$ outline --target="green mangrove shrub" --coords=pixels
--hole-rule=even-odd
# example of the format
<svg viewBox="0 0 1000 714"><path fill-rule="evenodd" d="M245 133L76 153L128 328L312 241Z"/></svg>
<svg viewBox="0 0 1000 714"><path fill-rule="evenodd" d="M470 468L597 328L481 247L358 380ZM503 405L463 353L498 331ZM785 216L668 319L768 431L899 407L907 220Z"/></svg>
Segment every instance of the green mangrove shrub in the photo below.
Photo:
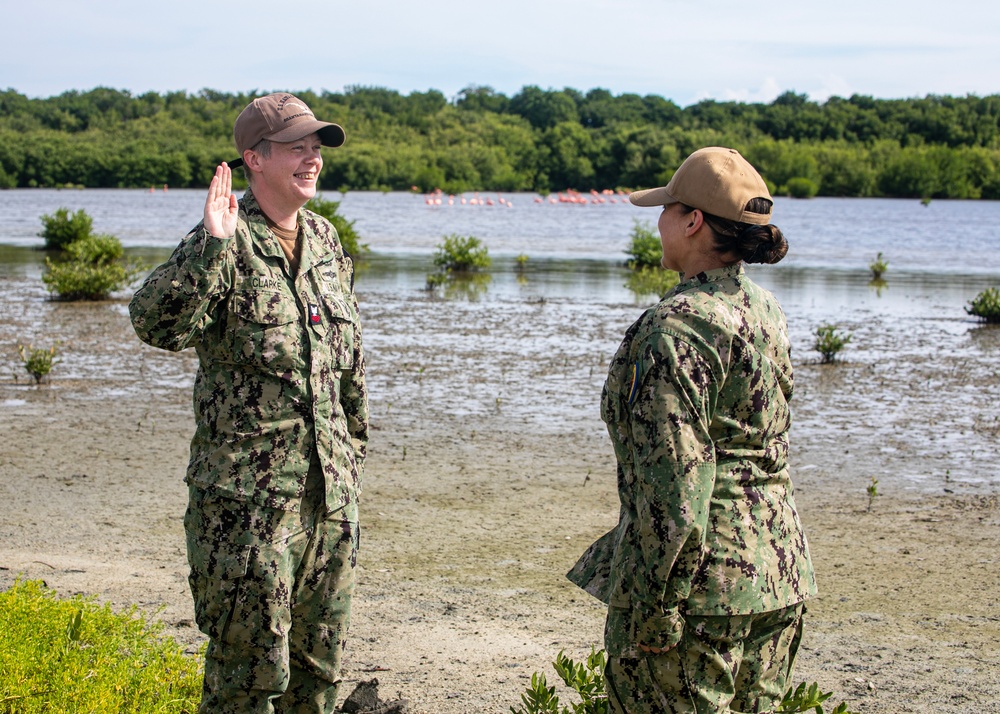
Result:
<svg viewBox="0 0 1000 714"><path fill-rule="evenodd" d="M45 261L47 272L41 277L48 290L63 300L104 300L113 292L123 289L144 272L145 266L138 262L125 261L121 256L124 252L118 240L110 236L102 236L98 242L88 239L70 244L65 252L66 259L55 261L47 257Z"/></svg>
<svg viewBox="0 0 1000 714"><path fill-rule="evenodd" d="M625 262L630 271L624 286L638 298L650 295L662 296L678 283L678 273L661 267L662 245L658 232L649 225L635 219L628 246L624 251L629 257Z"/></svg>
<svg viewBox="0 0 1000 714"><path fill-rule="evenodd" d="M59 360L56 355L56 347L52 346L47 349L39 348L18 343L17 348L20 359L25 369L33 378L36 384L40 384Z"/></svg>
<svg viewBox="0 0 1000 714"><path fill-rule="evenodd" d="M882 252L878 252L876 258L869 265L873 280L880 280L888 267L888 261L885 260Z"/></svg>
<svg viewBox="0 0 1000 714"><path fill-rule="evenodd" d="M104 234L90 235L76 240L64 246L64 252L69 259L83 262L94 265L107 265L124 258L124 248L116 237Z"/></svg>
<svg viewBox="0 0 1000 714"><path fill-rule="evenodd" d="M818 327L815 331L815 338L813 349L819 352L822 357L822 363L827 364L835 361L839 352L851 341L852 337L851 333L840 333L835 325L823 324Z"/></svg>
<svg viewBox="0 0 1000 714"><path fill-rule="evenodd" d="M978 294L976 298L971 301L965 309L967 314L972 315L981 319L988 323L1000 323L1000 291L996 288L988 288Z"/></svg>
<svg viewBox="0 0 1000 714"><path fill-rule="evenodd" d="M71 214L68 208L58 208L53 214L45 214L40 218L44 228L38 235L45 238L45 249L61 250L71 243L91 235L93 220L82 208Z"/></svg>
<svg viewBox="0 0 1000 714"><path fill-rule="evenodd" d="M473 236L461 236L456 233L443 237L443 242L438 245L434 257L434 263L438 270L447 273L468 273L487 269L491 264L491 259L488 254L488 248L477 238Z"/></svg>
<svg viewBox="0 0 1000 714"><path fill-rule="evenodd" d="M824 693L820 691L818 683L807 684L803 681L795 689L789 688L777 710L777 714L794 714L804 712L813 711L817 714L824 714L823 704L834 694L832 692ZM848 710L846 702L841 702L832 710L831 714L853 714Z"/></svg>
<svg viewBox="0 0 1000 714"><path fill-rule="evenodd" d="M65 209L59 209L54 216L43 216L42 221L48 226L54 226L52 234L62 252L61 256L56 260L46 256L45 262L47 270L42 278L48 290L64 300L103 300L112 292L123 289L146 269L141 262L126 260L124 249L117 238L110 235L89 233L93 221L83 210L77 211L71 218ZM73 238L69 242L61 243L65 238Z"/></svg>
<svg viewBox="0 0 1000 714"><path fill-rule="evenodd" d="M644 268L661 268L662 246L660 237L654 228L635 219L628 246L624 251L629 257L625 264L632 270L640 270Z"/></svg>

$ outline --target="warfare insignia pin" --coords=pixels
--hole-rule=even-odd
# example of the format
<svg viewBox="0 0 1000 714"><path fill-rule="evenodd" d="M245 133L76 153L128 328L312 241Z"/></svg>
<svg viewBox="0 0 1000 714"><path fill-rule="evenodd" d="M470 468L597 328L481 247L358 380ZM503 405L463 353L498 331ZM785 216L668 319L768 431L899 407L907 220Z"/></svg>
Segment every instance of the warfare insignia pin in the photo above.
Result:
<svg viewBox="0 0 1000 714"><path fill-rule="evenodd" d="M628 402L631 405L635 400L637 392L637 377L638 361L632 364L630 372L630 380Z"/></svg>

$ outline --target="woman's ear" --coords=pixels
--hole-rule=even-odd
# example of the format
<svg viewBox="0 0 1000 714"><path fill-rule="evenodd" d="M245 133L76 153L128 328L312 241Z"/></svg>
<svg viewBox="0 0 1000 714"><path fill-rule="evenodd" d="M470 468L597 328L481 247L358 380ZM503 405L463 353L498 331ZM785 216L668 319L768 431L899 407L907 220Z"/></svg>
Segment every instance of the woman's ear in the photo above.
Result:
<svg viewBox="0 0 1000 714"><path fill-rule="evenodd" d="M704 214L700 209L694 208L686 216L685 231L685 235L691 236L697 233L704 224Z"/></svg>

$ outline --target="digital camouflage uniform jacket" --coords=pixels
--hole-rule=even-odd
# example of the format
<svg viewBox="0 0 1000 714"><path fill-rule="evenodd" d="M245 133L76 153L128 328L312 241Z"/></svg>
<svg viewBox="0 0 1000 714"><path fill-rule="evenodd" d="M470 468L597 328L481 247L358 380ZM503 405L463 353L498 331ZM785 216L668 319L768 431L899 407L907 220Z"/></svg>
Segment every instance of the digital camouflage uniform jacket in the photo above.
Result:
<svg viewBox="0 0 1000 714"><path fill-rule="evenodd" d="M353 261L344 253L335 229L325 218L300 209L301 260L297 276L291 277L286 259L250 189L239 202L239 223L234 238L213 238L200 223L181 243L168 261L154 270L135 294L128 309L138 337L152 346L175 351L194 345L200 362L194 388L195 428L186 482L226 497L278 509L297 511L312 459L323 468L328 510L344 508L343 520L355 521L368 435L368 411L362 339L357 302L353 290Z"/></svg>
<svg viewBox="0 0 1000 714"><path fill-rule="evenodd" d="M772 295L748 280L740 264L700 274L681 283L630 327L611 364L602 397L602 411L618 461L619 526L596 542L569 574L569 578L610 605L606 641L610 655L633 656L636 644L667 648L677 643L684 625L683 615L740 615L772 611L800 602L817 592L806 540L794 504L787 460L792 370L784 315Z"/></svg>

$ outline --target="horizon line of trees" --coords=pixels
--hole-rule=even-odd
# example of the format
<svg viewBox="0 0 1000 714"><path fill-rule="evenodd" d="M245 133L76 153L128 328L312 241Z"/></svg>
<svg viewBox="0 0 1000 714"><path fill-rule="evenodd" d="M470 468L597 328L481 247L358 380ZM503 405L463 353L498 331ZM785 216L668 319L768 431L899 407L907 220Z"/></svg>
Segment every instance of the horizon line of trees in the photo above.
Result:
<svg viewBox="0 0 1000 714"><path fill-rule="evenodd" d="M368 190L521 191L630 189L664 185L686 154L705 145L725 145L742 151L778 195L1000 199L1000 95L879 99L860 95L817 102L790 91L765 104L706 100L683 108L658 95L613 94L606 90L544 89L528 85L510 98L486 86L469 86L450 101L438 90L406 94L380 87L351 86L340 92L291 91L308 103L318 117L344 125L348 140L343 147L325 152L320 187L326 190ZM11 89L0 92L0 188L81 186L88 187L206 187L217 163L235 158L231 127L240 111L255 97L267 93L180 92L132 94L127 91L101 87L33 100Z"/></svg>

